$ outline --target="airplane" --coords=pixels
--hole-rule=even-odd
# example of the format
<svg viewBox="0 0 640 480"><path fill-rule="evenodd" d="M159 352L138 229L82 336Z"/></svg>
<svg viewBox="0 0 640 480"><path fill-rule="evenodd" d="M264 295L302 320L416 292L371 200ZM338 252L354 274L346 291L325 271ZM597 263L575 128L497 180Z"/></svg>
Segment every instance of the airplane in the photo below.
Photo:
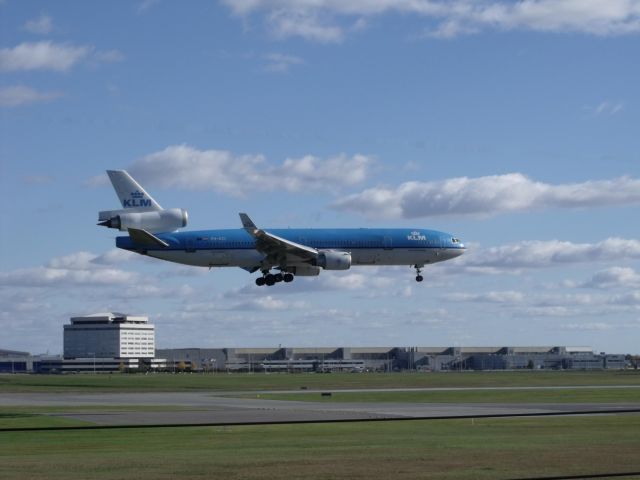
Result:
<svg viewBox="0 0 640 480"><path fill-rule="evenodd" d="M99 225L128 232L128 236L116 237L116 247L163 260L192 266L209 267L239 267L251 273L260 272L254 283L259 286L271 286L280 282L290 283L297 276L318 276L322 270L347 270L352 267L372 265L381 266L408 265L415 269L417 282L423 282L422 270L424 266L458 257L465 252L465 245L457 238L445 232L419 228L411 228L269 229L259 229L246 213L239 213L243 228L190 231L176 231L188 225L188 211L179 208L163 209L126 170L108 170L107 173L123 208L99 212Z"/></svg>

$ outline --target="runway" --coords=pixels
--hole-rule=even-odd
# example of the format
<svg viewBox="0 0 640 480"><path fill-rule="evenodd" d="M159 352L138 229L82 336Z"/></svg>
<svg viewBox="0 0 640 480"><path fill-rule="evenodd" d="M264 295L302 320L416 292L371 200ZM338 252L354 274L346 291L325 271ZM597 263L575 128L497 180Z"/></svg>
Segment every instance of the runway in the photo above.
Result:
<svg viewBox="0 0 640 480"><path fill-rule="evenodd" d="M62 393L19 393L1 394L0 406L38 406L65 407L66 412L45 414L80 420L103 426L134 425L241 424L298 422L432 418L461 418L491 416L572 414L640 410L640 399L635 403L425 403L293 401L267 400L258 398L234 398L211 392L175 392L155 393L112 393L90 394Z"/></svg>

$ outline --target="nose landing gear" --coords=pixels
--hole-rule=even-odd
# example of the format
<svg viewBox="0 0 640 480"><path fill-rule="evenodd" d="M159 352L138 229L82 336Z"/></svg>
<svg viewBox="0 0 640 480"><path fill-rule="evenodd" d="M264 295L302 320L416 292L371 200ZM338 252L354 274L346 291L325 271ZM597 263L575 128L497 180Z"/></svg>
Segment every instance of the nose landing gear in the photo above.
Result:
<svg viewBox="0 0 640 480"><path fill-rule="evenodd" d="M418 282L422 282L424 278L423 277L421 274L422 268L425 265L415 265L414 267L416 271L416 281Z"/></svg>

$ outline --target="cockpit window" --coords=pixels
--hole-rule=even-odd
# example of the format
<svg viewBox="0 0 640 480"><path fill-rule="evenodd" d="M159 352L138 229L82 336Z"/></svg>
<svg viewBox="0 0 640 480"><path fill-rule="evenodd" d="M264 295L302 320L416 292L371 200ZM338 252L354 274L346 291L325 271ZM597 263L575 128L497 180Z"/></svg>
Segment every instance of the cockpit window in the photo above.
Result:
<svg viewBox="0 0 640 480"><path fill-rule="evenodd" d="M460 243L460 240L457 238L452 238L452 243L457 244L455 243Z"/></svg>

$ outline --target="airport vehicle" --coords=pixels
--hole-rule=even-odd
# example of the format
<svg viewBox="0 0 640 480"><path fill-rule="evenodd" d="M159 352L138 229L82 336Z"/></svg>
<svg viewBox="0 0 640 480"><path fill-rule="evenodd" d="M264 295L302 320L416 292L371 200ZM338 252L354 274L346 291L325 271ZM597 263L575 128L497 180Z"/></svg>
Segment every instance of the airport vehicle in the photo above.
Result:
<svg viewBox="0 0 640 480"><path fill-rule="evenodd" d="M99 212L99 225L128 232L128 236L116 237L116 247L156 258L187 265L206 267L239 267L251 273L258 271L263 275L256 277L256 284L270 286L280 282L291 282L297 276L318 276L322 270L347 270L354 266L377 265L408 265L415 269L417 282L423 281L422 268L426 265L458 257L465 252L465 244L450 234L433 230L413 228L271 229L259 229L246 213L239 213L243 228L193 231L177 231L188 224L188 212L180 208L164 209L124 170L109 170L107 173L122 204L122 209Z"/></svg>

